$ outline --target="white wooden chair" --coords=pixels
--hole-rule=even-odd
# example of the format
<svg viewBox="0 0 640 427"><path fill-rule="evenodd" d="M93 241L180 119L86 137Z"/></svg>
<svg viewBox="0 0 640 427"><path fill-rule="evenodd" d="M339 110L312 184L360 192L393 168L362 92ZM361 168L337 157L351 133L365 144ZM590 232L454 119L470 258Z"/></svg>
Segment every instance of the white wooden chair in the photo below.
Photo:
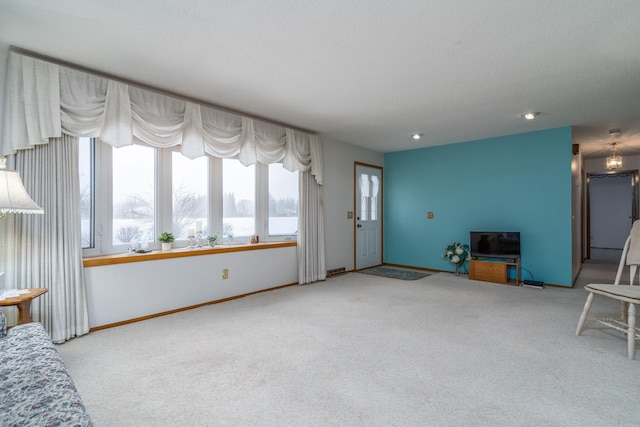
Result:
<svg viewBox="0 0 640 427"><path fill-rule="evenodd" d="M634 359L635 353L635 338L640 339L640 329L635 328L636 320L636 310L635 305L640 303L640 283L634 286L634 280L639 262L637 260L640 254L634 254L628 257L631 246L632 253L637 250L635 246L640 244L637 237L635 245L631 243L633 237L638 236L633 231L640 232L640 221L636 221L631 234L625 243L616 276L613 284L589 284L584 287L589 293L576 330L576 336L581 335L595 294L615 299L621 301L621 319L605 318L592 319L601 324L626 333L629 359ZM630 266L630 274L629 285L621 285L620 281L626 263Z"/></svg>

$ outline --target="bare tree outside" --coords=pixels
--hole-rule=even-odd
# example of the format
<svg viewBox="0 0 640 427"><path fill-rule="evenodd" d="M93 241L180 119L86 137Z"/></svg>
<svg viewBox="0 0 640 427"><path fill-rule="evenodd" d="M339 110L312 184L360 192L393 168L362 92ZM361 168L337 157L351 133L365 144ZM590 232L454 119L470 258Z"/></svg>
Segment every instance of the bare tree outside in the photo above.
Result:
<svg viewBox="0 0 640 427"><path fill-rule="evenodd" d="M194 224L197 219L207 217L207 200L205 196L199 195L191 191L184 185L180 185L178 188L174 188L173 195L173 206L172 225L173 233L177 236L186 236L188 228Z"/></svg>
<svg viewBox="0 0 640 427"><path fill-rule="evenodd" d="M119 227L115 234L115 240L116 240L122 243L126 243L130 242L135 239L141 239L141 232L139 227L134 225L126 225L128 226Z"/></svg>
<svg viewBox="0 0 640 427"><path fill-rule="evenodd" d="M248 242L251 235L255 234L256 230L255 218L256 216L255 206L256 188L255 184L256 170L256 165L244 166L236 159L223 159L223 166L222 175L223 183L223 235L229 243L243 243Z"/></svg>
<svg viewBox="0 0 640 427"><path fill-rule="evenodd" d="M152 202L139 193L135 195L131 195L123 202L114 207L114 216L113 220L114 228L114 243L118 244L127 243L134 239L142 241L154 241L153 233L154 213Z"/></svg>
<svg viewBox="0 0 640 427"><path fill-rule="evenodd" d="M208 171L209 161L207 157L202 157L194 159L189 159L177 151L173 151L172 156L172 230L175 236L179 239L187 238L189 229L195 230L197 222L201 225L203 235L208 235Z"/></svg>
<svg viewBox="0 0 640 427"><path fill-rule="evenodd" d="M112 180L113 200L112 223L113 234L112 239L113 244L130 243L132 231L137 227L139 233L136 239L142 242L150 242L155 241L155 156L156 150L152 147L133 144L129 146L114 148L112 152Z"/></svg>

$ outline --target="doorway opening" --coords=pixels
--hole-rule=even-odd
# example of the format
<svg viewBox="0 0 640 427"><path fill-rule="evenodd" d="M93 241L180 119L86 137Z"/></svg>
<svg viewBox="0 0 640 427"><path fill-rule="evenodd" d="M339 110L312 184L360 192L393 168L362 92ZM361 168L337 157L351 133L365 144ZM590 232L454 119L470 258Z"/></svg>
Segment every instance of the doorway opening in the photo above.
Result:
<svg viewBox="0 0 640 427"><path fill-rule="evenodd" d="M622 253L622 249L631 229L632 224L638 217L638 170L603 173L587 173L586 229L585 250L586 259L610 262L618 262Z"/></svg>

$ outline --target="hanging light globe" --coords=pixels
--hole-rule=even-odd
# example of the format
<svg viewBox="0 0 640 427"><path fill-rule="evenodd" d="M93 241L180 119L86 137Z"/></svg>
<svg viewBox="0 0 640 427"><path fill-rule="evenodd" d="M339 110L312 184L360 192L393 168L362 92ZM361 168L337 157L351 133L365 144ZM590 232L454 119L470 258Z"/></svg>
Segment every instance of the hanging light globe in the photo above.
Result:
<svg viewBox="0 0 640 427"><path fill-rule="evenodd" d="M610 144L612 145L612 151L611 156L607 157L606 162L606 169L609 170L613 170L618 169L622 167L622 158L618 155L616 153L616 143L614 142Z"/></svg>

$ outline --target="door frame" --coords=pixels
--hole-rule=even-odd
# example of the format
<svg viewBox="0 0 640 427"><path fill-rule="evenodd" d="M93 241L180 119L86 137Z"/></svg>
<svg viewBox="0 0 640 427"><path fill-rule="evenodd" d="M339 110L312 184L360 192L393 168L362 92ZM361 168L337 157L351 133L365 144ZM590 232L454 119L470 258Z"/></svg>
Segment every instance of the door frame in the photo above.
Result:
<svg viewBox="0 0 640 427"><path fill-rule="evenodd" d="M640 199L639 190L639 170L634 170L613 171L605 172L591 172L586 174L586 190L585 207L586 217L585 232L586 236L583 240L583 261L586 259L591 259L591 205L590 182L593 177L597 177L621 175L630 175L632 178L632 204L631 215L632 223L639 218L639 208L638 203Z"/></svg>
<svg viewBox="0 0 640 427"><path fill-rule="evenodd" d="M353 249L353 269L356 270L357 266L358 240L356 235L357 231L356 207L359 200L357 193L357 168L358 166L371 168L380 170L380 243L381 263L384 264L384 183L384 170L383 166L371 164L355 161L353 171L353 243L354 241Z"/></svg>

